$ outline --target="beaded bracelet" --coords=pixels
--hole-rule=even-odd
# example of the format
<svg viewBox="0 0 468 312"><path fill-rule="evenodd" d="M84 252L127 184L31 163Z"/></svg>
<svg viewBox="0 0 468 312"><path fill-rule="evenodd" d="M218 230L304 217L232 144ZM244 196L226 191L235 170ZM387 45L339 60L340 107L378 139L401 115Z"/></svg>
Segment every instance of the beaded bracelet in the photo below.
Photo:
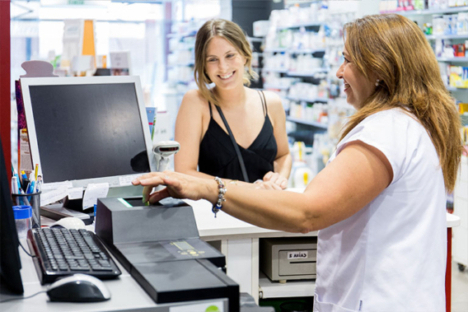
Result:
<svg viewBox="0 0 468 312"><path fill-rule="evenodd" d="M218 177L213 178L215 179L215 180L218 184L218 199L216 204L214 205L213 206L212 210L214 214L215 218L218 211L222 209L222 205L225 200L224 196L227 190L225 187L224 182Z"/></svg>

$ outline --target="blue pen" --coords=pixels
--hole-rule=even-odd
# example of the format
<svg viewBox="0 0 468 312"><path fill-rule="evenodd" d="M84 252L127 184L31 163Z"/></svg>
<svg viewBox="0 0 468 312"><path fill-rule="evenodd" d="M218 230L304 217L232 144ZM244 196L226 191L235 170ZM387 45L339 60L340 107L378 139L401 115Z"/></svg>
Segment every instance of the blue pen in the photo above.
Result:
<svg viewBox="0 0 468 312"><path fill-rule="evenodd" d="M35 181L33 181L35 180L31 181L28 187L27 194L35 193L34 192Z"/></svg>

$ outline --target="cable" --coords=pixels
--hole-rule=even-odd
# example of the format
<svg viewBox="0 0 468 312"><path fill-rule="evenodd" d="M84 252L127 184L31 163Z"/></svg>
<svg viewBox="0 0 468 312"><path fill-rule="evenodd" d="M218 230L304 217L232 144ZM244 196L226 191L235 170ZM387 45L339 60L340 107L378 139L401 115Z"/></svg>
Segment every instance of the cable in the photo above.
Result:
<svg viewBox="0 0 468 312"><path fill-rule="evenodd" d="M20 241L19 243L24 252L28 255L33 258L37 258L37 256L35 255L30 254L24 247L21 243Z"/></svg>
<svg viewBox="0 0 468 312"><path fill-rule="evenodd" d="M27 297L19 297L11 298L3 300L0 301L0 303L3 303L11 301L20 300L28 299L33 297L39 294L47 292L45 291L47 290L42 290L44 291L41 291Z"/></svg>

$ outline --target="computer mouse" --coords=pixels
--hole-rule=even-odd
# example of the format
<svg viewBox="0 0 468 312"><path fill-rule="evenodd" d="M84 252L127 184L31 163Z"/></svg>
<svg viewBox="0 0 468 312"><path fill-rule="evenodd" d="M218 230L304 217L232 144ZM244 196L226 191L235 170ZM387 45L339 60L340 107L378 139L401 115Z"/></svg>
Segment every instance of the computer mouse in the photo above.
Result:
<svg viewBox="0 0 468 312"><path fill-rule="evenodd" d="M74 217L65 217L52 224L50 227L60 227L68 229L85 229L85 225L83 221L81 219Z"/></svg>
<svg viewBox="0 0 468 312"><path fill-rule="evenodd" d="M70 302L97 302L109 300L111 296L109 291L102 281L92 276L83 274L74 274L74 275L62 278L53 283L47 290L47 294L51 301Z"/></svg>

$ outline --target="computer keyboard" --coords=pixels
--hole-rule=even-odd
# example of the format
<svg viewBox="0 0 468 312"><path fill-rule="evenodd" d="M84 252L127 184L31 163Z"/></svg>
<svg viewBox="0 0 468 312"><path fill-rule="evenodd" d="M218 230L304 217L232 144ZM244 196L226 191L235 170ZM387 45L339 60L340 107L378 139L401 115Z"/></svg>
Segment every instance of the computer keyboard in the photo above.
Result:
<svg viewBox="0 0 468 312"><path fill-rule="evenodd" d="M42 228L38 229L32 229L28 234L28 240L33 253L38 257L33 259L42 284L50 283L61 277L77 273L88 274L101 279L108 279L118 277L122 273L113 260L96 235L92 232L82 229L78 230L74 229L56 228Z"/></svg>

